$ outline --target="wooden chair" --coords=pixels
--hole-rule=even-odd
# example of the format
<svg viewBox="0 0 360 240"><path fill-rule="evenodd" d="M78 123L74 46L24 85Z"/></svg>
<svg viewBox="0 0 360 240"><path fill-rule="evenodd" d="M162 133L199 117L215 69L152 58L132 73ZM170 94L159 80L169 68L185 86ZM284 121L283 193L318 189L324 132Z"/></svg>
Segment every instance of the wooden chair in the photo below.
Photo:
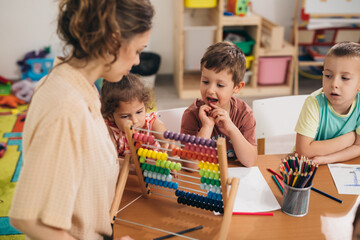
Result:
<svg viewBox="0 0 360 240"><path fill-rule="evenodd" d="M265 145L265 139L272 139L271 144L275 139L278 141L285 138L290 139L283 143L281 147L285 151L272 151L271 154L282 153L289 153L295 144L295 135L296 137L295 127L304 102L308 95L298 95L296 96L292 96L278 97L254 100L252 106L257 125L256 126L256 135L258 146L258 154L262 155L267 153Z"/></svg>

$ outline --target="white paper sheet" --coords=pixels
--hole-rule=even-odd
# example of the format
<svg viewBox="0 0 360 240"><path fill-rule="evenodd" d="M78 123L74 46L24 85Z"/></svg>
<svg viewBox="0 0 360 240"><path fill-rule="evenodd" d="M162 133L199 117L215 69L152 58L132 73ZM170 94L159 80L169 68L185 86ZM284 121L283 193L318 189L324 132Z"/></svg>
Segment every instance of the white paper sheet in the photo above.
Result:
<svg viewBox="0 0 360 240"><path fill-rule="evenodd" d="M266 212L280 209L280 206L267 183L261 173L258 167L252 167L248 168L242 167L237 168L228 168L229 177L236 177L240 178L240 181L234 205L233 212Z"/></svg>
<svg viewBox="0 0 360 240"><path fill-rule="evenodd" d="M360 193L360 165L348 164L328 164L329 169L336 186L339 194L346 194L359 195Z"/></svg>

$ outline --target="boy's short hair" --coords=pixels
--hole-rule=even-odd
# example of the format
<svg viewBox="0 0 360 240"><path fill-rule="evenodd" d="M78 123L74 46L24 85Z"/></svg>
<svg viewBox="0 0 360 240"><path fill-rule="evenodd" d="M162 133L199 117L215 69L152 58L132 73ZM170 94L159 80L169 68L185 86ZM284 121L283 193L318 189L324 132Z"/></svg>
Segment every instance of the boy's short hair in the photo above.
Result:
<svg viewBox="0 0 360 240"><path fill-rule="evenodd" d="M335 56L336 57L356 57L360 58L360 44L358 43L348 41L344 41L336 44L330 49L326 55L326 58Z"/></svg>
<svg viewBox="0 0 360 240"><path fill-rule="evenodd" d="M212 45L208 47L206 51L201 60L201 69L205 68L213 70L217 73L224 70L227 70L233 75L232 78L235 86L243 80L246 69L246 59L244 54L242 50L235 45L234 43L226 41L222 41L224 42L219 42Z"/></svg>
<svg viewBox="0 0 360 240"><path fill-rule="evenodd" d="M146 109L152 109L152 97L151 90L145 87L144 85L137 76L133 74L128 74L130 75L125 76L118 82L109 82L104 79L103 84L101 90L101 112L104 118L106 118L113 113L114 113L119 106L119 102L129 102L136 99L140 102L144 103Z"/></svg>

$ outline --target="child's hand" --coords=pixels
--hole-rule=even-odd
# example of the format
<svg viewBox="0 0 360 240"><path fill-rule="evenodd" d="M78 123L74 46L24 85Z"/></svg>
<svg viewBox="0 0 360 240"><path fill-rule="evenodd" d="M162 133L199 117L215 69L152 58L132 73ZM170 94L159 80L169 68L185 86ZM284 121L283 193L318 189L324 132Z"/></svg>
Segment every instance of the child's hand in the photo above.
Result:
<svg viewBox="0 0 360 240"><path fill-rule="evenodd" d="M211 113L213 108L208 105L202 105L199 109L199 117L201 122L203 126L205 126L213 128L213 127L215 124L215 120L212 116L211 118Z"/></svg>
<svg viewBox="0 0 360 240"><path fill-rule="evenodd" d="M215 105L214 105L210 115L212 117L215 119L215 123L221 132L228 136L231 134L228 134L232 131L237 130L237 128L234 124L230 118L229 113L225 110Z"/></svg>
<svg viewBox="0 0 360 240"><path fill-rule="evenodd" d="M319 164L320 165L325 164L327 163L326 158L328 157L324 156L316 156L312 158L312 159L315 164Z"/></svg>

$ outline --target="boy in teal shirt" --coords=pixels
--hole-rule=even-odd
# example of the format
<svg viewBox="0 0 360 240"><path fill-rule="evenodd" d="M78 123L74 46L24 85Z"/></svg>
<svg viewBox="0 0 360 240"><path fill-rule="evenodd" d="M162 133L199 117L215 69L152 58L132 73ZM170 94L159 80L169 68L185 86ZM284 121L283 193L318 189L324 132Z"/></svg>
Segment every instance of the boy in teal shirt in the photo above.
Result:
<svg viewBox="0 0 360 240"><path fill-rule="evenodd" d="M324 87L312 93L306 100L299 117L295 130L297 132L296 143L296 151L300 154L312 158L317 164L325 164L349 160L360 155L360 92L360 44L351 42L341 42L332 47L325 57L322 83Z"/></svg>

